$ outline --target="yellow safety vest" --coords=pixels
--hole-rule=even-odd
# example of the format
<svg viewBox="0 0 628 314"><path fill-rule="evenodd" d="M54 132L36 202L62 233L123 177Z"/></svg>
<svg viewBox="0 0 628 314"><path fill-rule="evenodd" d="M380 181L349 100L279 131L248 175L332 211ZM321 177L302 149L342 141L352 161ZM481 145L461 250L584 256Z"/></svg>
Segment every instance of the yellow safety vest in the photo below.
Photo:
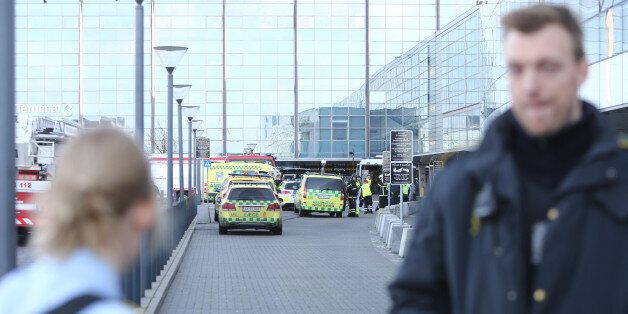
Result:
<svg viewBox="0 0 628 314"><path fill-rule="evenodd" d="M404 196L405 194L409 194L410 190L410 186L409 184L405 184L401 187L403 188L403 192Z"/></svg>
<svg viewBox="0 0 628 314"><path fill-rule="evenodd" d="M361 186L362 196L365 197L371 196L372 194L370 186L371 185L367 182Z"/></svg>

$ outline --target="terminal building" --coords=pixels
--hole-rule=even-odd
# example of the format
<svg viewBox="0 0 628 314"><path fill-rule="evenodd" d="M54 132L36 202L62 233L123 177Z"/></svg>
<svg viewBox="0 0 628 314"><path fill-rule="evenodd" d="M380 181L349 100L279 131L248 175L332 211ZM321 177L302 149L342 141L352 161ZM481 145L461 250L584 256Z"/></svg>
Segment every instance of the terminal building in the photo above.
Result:
<svg viewBox="0 0 628 314"><path fill-rule="evenodd" d="M493 117L507 109L509 102L501 44L500 17L510 10L535 3L531 1L464 1L460 0L404 1L371 0L233 1L154 0L145 2L145 147L150 152L163 135L166 122L166 75L151 47L162 45L188 46L188 52L174 73L175 84L192 84L192 89L184 104L202 106L195 119L203 120L204 137L209 139L212 155L241 153L248 143L257 143L257 152L273 154L279 158L364 158L377 156L387 149L389 132L394 129L408 129L414 132L416 162L426 167L439 168L444 155L472 149L482 137L482 131ZM132 131L134 127L134 6L133 2L61 0L56 1L16 0L16 101L20 108L62 106L65 110L41 114L73 119L85 125L105 120ZM569 6L581 16L585 39L585 52L590 65L590 75L581 92L582 97L600 106L622 130L626 128L628 55L628 0L558 2Z"/></svg>

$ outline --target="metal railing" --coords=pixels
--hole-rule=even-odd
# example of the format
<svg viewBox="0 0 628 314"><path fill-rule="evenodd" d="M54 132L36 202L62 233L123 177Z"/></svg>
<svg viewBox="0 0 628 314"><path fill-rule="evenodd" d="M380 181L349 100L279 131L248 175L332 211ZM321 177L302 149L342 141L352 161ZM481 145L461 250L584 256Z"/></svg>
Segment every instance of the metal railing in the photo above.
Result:
<svg viewBox="0 0 628 314"><path fill-rule="evenodd" d="M122 287L125 298L139 306L142 298L147 290L152 288L152 283L156 281L162 270L167 264L171 256L195 217L197 213L196 195L192 194L187 196L183 200L161 210L159 214L159 227L150 234L147 234L142 240L138 259L130 271L125 274L122 278Z"/></svg>

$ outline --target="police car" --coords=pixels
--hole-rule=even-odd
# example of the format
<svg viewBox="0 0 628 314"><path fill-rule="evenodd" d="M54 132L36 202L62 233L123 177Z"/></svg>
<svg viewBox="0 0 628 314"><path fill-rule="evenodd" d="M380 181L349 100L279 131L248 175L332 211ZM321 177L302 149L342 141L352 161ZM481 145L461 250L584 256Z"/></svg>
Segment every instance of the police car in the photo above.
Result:
<svg viewBox="0 0 628 314"><path fill-rule="evenodd" d="M295 212L298 212L301 218L309 213L317 212L327 213L331 216L335 216L341 219L345 204L345 185L341 176L331 175L304 175L303 177L295 199Z"/></svg>
<svg viewBox="0 0 628 314"><path fill-rule="evenodd" d="M229 229L265 229L270 231L276 235L282 235L282 214L281 207L277 198L272 189L268 187L244 185L233 185L227 192L225 196L220 202L218 218L219 226L219 234L226 234Z"/></svg>

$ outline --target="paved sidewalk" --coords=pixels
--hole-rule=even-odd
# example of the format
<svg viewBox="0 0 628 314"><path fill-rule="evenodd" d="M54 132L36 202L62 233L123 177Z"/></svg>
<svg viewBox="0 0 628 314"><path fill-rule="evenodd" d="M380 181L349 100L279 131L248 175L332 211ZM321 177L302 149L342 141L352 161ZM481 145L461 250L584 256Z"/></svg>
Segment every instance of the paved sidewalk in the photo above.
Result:
<svg viewBox="0 0 628 314"><path fill-rule="evenodd" d="M327 216L312 216L300 218L287 210L284 214L284 235L275 236L265 232L245 231L231 232L227 235L219 236L216 223L198 225L177 275L168 291L161 309L161 313L364 313L385 313L390 305L386 288L398 266L376 249L371 241L369 229L374 215L363 215L359 218L331 218Z"/></svg>

